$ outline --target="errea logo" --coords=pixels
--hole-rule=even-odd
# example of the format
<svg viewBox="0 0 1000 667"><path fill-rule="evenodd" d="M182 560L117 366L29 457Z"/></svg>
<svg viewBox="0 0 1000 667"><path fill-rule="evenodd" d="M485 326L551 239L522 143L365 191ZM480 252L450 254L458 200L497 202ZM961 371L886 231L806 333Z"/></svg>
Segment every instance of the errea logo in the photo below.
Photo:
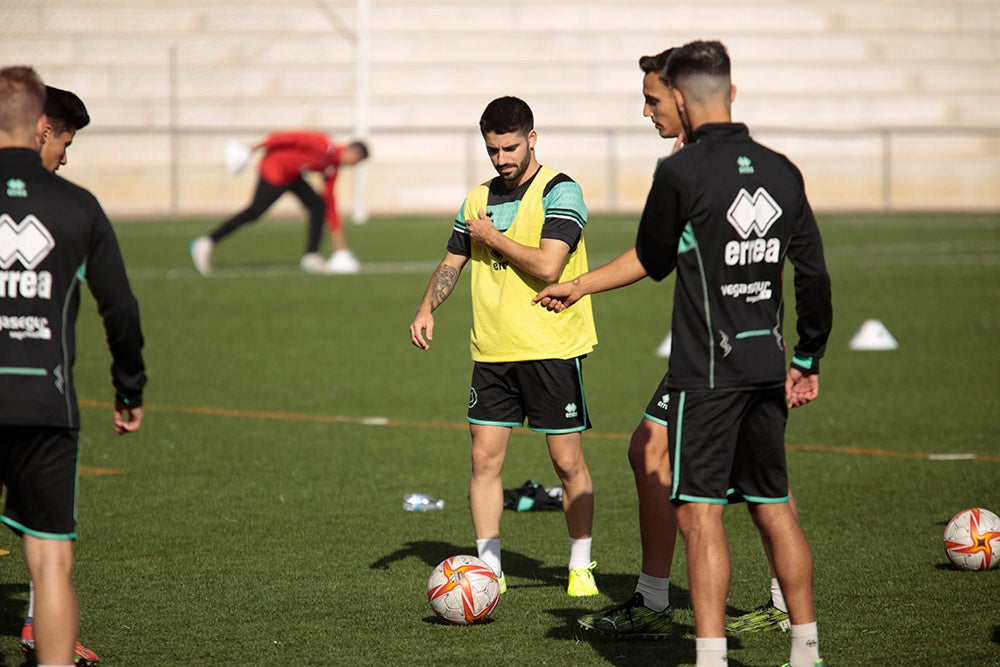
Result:
<svg viewBox="0 0 1000 667"><path fill-rule="evenodd" d="M6 187L6 193L8 197L12 197L23 198L27 197L27 190L25 182L21 179L15 178L7 180Z"/></svg>
<svg viewBox="0 0 1000 667"><path fill-rule="evenodd" d="M742 187L727 213L727 219L743 239L747 239L753 231L759 237L763 237L774 223L782 214L782 210L765 189L761 187L752 196Z"/></svg>
<svg viewBox="0 0 1000 667"><path fill-rule="evenodd" d="M565 416L567 419L576 418L578 415L578 408L576 404L570 401L565 407Z"/></svg>
<svg viewBox="0 0 1000 667"><path fill-rule="evenodd" d="M44 260L55 247L54 239L49 232L34 215L29 215L18 224L8 214L0 214L0 299L12 298L43 299L52 299L53 278L51 272L46 270L34 271L35 267ZM22 264L24 269L12 269L16 262Z"/></svg>
<svg viewBox="0 0 1000 667"><path fill-rule="evenodd" d="M742 241L730 241L725 248L725 263L730 266L760 263L778 263L780 258L780 240L776 238L764 240L765 235L784 212L765 189L761 187L752 195L742 187L727 212L727 220L739 235ZM757 238L749 239L754 234Z"/></svg>
<svg viewBox="0 0 1000 667"><path fill-rule="evenodd" d="M51 251L55 246L54 239L46 228L35 216L30 214L19 223L15 222L7 213L0 214L0 269L8 269L18 260L27 269L34 269Z"/></svg>
<svg viewBox="0 0 1000 667"><path fill-rule="evenodd" d="M493 270L498 271L505 270L508 268L509 264L505 257L494 249L490 248L491 263Z"/></svg>

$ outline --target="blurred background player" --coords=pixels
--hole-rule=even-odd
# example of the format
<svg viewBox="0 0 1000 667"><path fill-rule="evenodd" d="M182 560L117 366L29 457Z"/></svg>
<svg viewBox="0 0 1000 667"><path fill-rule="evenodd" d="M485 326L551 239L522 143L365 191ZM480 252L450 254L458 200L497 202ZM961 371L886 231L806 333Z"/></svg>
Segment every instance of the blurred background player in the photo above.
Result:
<svg viewBox="0 0 1000 667"><path fill-rule="evenodd" d="M251 152L263 149L264 155L258 166L259 175L254 195L249 206L224 222L209 234L193 241L189 249L196 269L203 275L210 274L212 251L217 243L244 225L257 220L286 192L291 191L308 211L308 233L305 253L299 267L309 273L325 273L346 274L359 272L360 264L348 248L336 202L335 187L340 166L357 164L369 156L366 143L357 140L345 145L338 144L327 134L316 131L284 131L270 134L261 142L252 146ZM329 229L333 253L325 262L319 251L324 219ZM322 196L315 192L302 176L309 171L323 173L324 183Z"/></svg>
<svg viewBox="0 0 1000 667"><path fill-rule="evenodd" d="M75 357L75 323L80 301L79 286L84 275L99 308L113 362L111 372L115 396L112 422L119 435L138 430L143 420L142 393L146 380L142 355L143 340L137 303L129 285L114 232L98 201L87 191L54 175L42 165L42 137L51 130L45 115L45 86L31 67L10 67L0 70L0 181L8 184L0 201L0 224L24 231L26 227L49 242L41 246L2 248L10 266L19 266L21 279L9 285L5 295L5 332L0 337L0 458L0 484L6 485L7 497L1 521L22 538L26 562L35 593L31 632L39 665L95 664L96 656L82 648L77 640L79 620L72 576L76 530L77 475L79 463L79 413L72 376L72 364ZM18 244L22 234L4 234L4 243Z"/></svg>
<svg viewBox="0 0 1000 667"><path fill-rule="evenodd" d="M563 488L563 504L570 546L567 594L574 597L598 595L591 558L594 499L593 482L584 457L582 432L591 426L583 391L582 360L598 342L589 300L575 311L554 317L530 305L533 292L556 280L571 280L588 269L583 231L588 214L579 185L566 175L538 163L534 149L537 138L529 105L515 97L502 97L489 102L480 119L480 129L491 161L499 176L470 191L456 217L445 256L433 274L409 330L412 344L428 351L434 328L433 312L451 294L463 268L471 259L473 319L471 346L474 365L467 418L472 439L470 505L479 557L496 572L503 593L507 586L501 563L500 522L503 509L502 470L512 429L527 420L530 430L545 434L549 454Z"/></svg>
<svg viewBox="0 0 1000 667"><path fill-rule="evenodd" d="M76 94L66 90L46 86L46 100L44 109L46 120L40 152L43 165L47 170L54 173L62 166L67 164L67 150L74 140L76 132L88 125L91 120L84 104ZM35 598L33 582L29 587L29 604L28 613L21 631L21 646L24 653L31 653L34 649L33 615ZM74 656L76 664L86 667L96 667L99 663L99 656L92 650L77 641Z"/></svg>

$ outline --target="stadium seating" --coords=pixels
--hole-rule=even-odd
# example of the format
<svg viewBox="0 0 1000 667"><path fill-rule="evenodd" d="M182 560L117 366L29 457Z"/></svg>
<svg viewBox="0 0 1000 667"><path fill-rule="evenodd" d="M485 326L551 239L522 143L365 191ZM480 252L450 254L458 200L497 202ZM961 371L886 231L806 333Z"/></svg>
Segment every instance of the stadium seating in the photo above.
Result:
<svg viewBox="0 0 1000 667"><path fill-rule="evenodd" d="M366 123L374 158L365 165L365 197L371 212L451 213L469 186L492 175L475 126L482 108L494 96L515 93L535 109L540 159L580 180L593 210L633 212L641 208L655 159L669 149L642 117L638 57L696 38L721 39L730 47L738 89L734 116L749 123L757 138L791 155L804 170L817 209L996 209L1000 204L1000 67L995 49L1000 5L988 0L901 0L891 3L809 0L708 0L684 5L653 0L607 1L585 0L513 1L487 5L469 0L370 0ZM86 101L94 121L71 149L66 175L96 190L111 212L150 215L224 213L245 202L254 175L227 178L221 163L223 141L230 135L252 141L271 130L289 127L320 127L345 138L355 132L355 1L247 0L206 3L193 0L82 0L72 3L19 3L0 9L0 62L34 64L48 83L76 91ZM340 195L350 205L355 174L345 172ZM277 210L296 213L294 201Z"/></svg>

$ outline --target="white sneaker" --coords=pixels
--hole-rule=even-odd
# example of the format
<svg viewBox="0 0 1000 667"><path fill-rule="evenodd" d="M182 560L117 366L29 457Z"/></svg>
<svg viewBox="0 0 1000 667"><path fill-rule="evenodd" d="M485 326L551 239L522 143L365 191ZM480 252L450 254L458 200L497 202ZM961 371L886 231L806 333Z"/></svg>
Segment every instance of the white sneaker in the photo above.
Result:
<svg viewBox="0 0 1000 667"><path fill-rule="evenodd" d="M324 271L331 274L357 274L360 270L360 262L349 249L342 249L334 252L324 264Z"/></svg>
<svg viewBox="0 0 1000 667"><path fill-rule="evenodd" d="M324 273L324 261L321 255L317 253L307 253L302 258L300 262L300 268L303 272L310 273Z"/></svg>
<svg viewBox="0 0 1000 667"><path fill-rule="evenodd" d="M196 269L202 276L208 276L211 272L211 258L214 246L212 239L206 236L202 236L192 241L189 247L192 260Z"/></svg>

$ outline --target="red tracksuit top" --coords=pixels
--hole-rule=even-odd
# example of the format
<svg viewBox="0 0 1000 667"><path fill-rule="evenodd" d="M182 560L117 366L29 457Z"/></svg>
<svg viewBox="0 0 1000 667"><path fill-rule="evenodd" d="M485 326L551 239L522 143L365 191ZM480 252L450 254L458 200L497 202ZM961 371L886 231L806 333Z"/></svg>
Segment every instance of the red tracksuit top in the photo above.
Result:
<svg viewBox="0 0 1000 667"><path fill-rule="evenodd" d="M331 231L339 230L341 225L335 197L335 185L344 146L336 144L326 133L314 131L285 131L270 134L261 144L265 152L259 166L259 171L262 178L270 184L278 186L288 185L300 177L304 171L322 172L324 177L323 199L326 206L326 221Z"/></svg>

